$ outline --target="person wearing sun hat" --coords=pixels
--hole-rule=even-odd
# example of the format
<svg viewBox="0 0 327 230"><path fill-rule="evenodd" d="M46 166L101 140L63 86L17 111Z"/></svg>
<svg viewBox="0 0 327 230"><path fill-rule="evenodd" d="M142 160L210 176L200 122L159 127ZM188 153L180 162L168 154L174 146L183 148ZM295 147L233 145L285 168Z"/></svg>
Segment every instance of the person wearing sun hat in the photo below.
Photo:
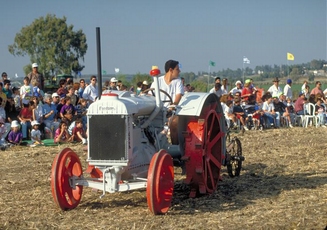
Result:
<svg viewBox="0 0 327 230"><path fill-rule="evenodd" d="M32 143L31 147L34 147L35 145L42 144L41 137L41 130L40 132L39 127L40 123L36 120L35 120L31 122L32 129L31 134L31 139Z"/></svg>
<svg viewBox="0 0 327 230"><path fill-rule="evenodd" d="M20 126L18 121L17 120L13 120L11 123L11 130L8 135L8 141L10 144L17 145L21 144L23 137L23 135L21 131L20 130Z"/></svg>
<svg viewBox="0 0 327 230"><path fill-rule="evenodd" d="M278 77L277 77L273 79L273 84L268 90L273 97L275 96L279 96L277 95L282 92L281 88L279 86L279 81Z"/></svg>
<svg viewBox="0 0 327 230"><path fill-rule="evenodd" d="M241 94L242 90L242 82L238 80L238 81L235 82L235 87L230 90L230 93L233 95L235 95L235 93L240 92Z"/></svg>

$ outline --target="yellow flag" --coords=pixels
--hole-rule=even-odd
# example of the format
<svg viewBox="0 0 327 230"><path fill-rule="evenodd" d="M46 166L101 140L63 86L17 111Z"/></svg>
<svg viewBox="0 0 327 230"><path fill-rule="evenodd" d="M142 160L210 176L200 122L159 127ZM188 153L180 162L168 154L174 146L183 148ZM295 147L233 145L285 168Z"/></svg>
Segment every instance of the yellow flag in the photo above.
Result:
<svg viewBox="0 0 327 230"><path fill-rule="evenodd" d="M294 61L294 55L290 53L287 53L287 60L291 60Z"/></svg>

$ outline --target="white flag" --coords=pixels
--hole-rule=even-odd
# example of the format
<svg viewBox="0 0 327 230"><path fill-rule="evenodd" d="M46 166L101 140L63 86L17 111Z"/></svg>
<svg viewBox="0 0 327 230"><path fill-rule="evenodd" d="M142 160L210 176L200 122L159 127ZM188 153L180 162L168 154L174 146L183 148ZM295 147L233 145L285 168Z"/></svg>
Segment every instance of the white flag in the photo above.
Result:
<svg viewBox="0 0 327 230"><path fill-rule="evenodd" d="M120 69L119 71L119 68L115 68L115 73L119 73Z"/></svg>
<svg viewBox="0 0 327 230"><path fill-rule="evenodd" d="M17 73L15 73L15 77L18 78L19 77Z"/></svg>
<svg viewBox="0 0 327 230"><path fill-rule="evenodd" d="M243 63L246 64L250 64L250 60L246 57L244 55L243 59Z"/></svg>

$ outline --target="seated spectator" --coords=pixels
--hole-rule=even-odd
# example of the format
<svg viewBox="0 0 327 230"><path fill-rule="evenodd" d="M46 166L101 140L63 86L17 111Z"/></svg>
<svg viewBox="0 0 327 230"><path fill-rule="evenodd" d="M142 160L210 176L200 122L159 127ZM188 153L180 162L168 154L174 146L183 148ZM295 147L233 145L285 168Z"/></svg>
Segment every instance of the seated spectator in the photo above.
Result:
<svg viewBox="0 0 327 230"><path fill-rule="evenodd" d="M300 91L299 96L294 105L294 108L296 115L305 115L304 112L304 104L308 102L307 101L304 94L301 92Z"/></svg>
<svg viewBox="0 0 327 230"><path fill-rule="evenodd" d="M83 125L84 130L86 130L87 124L87 117L86 117L88 105L86 100L84 98L80 98L79 101L79 102L76 108L78 118L79 117L81 117Z"/></svg>
<svg viewBox="0 0 327 230"><path fill-rule="evenodd" d="M234 113L238 120L239 118L240 122L245 130L248 130L248 127L246 125L248 118L245 113L243 108L241 107L240 103L241 101L239 100L235 100L237 101L234 101L233 113Z"/></svg>
<svg viewBox="0 0 327 230"><path fill-rule="evenodd" d="M278 115L276 114L273 102L272 101L272 97L269 93L269 95L266 95L266 100L263 104L262 109L264 113L264 116L267 118L270 125L270 126L273 125L276 127L279 127L280 124L279 123L277 124L280 120L278 118L278 122L277 119L276 119Z"/></svg>
<svg viewBox="0 0 327 230"><path fill-rule="evenodd" d="M237 119L234 113L233 112L233 102L230 100L229 99L226 103L226 105L224 109L224 114L226 121L227 123L228 121L228 125L226 126L233 128L233 129L237 129L238 127L237 123ZM219 84L218 82L217 84Z"/></svg>
<svg viewBox="0 0 327 230"><path fill-rule="evenodd" d="M290 128L293 128L289 112L288 113L287 107L284 103L280 101L278 97L274 97L273 102L273 106L274 104L275 111L277 115L276 120L277 121L279 120L279 122L278 122L276 122L280 124L280 119L281 117L285 118L288 122Z"/></svg>
<svg viewBox="0 0 327 230"><path fill-rule="evenodd" d="M38 121L37 120L33 120L35 121L32 121L31 125L32 125L31 137L32 145L30 146L34 147L32 146L43 144L41 140L41 131L39 129L39 125L40 125Z"/></svg>
<svg viewBox="0 0 327 230"><path fill-rule="evenodd" d="M34 82L33 84L32 93L33 91L33 96L38 98L39 97L41 96L40 89L38 86L40 84L38 82Z"/></svg>
<svg viewBox="0 0 327 230"><path fill-rule="evenodd" d="M236 92L239 92L241 95L242 91L242 82L238 80L237 82L236 80L235 87L234 88L230 90L230 94L233 95L235 95Z"/></svg>
<svg viewBox="0 0 327 230"><path fill-rule="evenodd" d="M20 112L18 116L19 121L20 120L22 127L23 139L27 139L28 137L28 129L32 128L31 127L31 123L33 119L33 112L32 112L35 107L35 103L33 101L29 101L29 105L28 107L24 107Z"/></svg>
<svg viewBox="0 0 327 230"><path fill-rule="evenodd" d="M21 131L20 130L20 126L18 121L17 120L13 120L11 124L11 130L8 135L8 141L10 144L17 145L21 144L23 137L23 135Z"/></svg>
<svg viewBox="0 0 327 230"><path fill-rule="evenodd" d="M68 92L66 96L69 96L71 99L71 104L74 106L76 106L78 101L78 97L75 95L75 91L73 86L68 86L67 88Z"/></svg>
<svg viewBox="0 0 327 230"><path fill-rule="evenodd" d="M72 131L73 139L75 141L80 143L81 142L83 144L87 144L87 139L86 139L87 137L84 129L83 128L82 120L81 119L77 119L75 122L75 126Z"/></svg>
<svg viewBox="0 0 327 230"><path fill-rule="evenodd" d="M44 129L45 125L43 122L43 105L39 103L39 97L34 96L30 99L35 103L36 106L35 106L32 111L33 117L32 121L38 121L39 125L39 130L40 128L41 133L44 133ZM40 98L42 97L41 95Z"/></svg>
<svg viewBox="0 0 327 230"><path fill-rule="evenodd" d="M57 114L56 105L52 104L51 101L52 100L51 95L45 95L44 99L44 103L42 107L43 111L43 120L45 127L44 129L46 138L52 139L54 135L54 132L58 129L59 125L59 123L57 120Z"/></svg>
<svg viewBox="0 0 327 230"><path fill-rule="evenodd" d="M250 101L251 100L250 97L255 97L254 93L256 92L254 91L253 90L250 86L251 86L251 82L248 78L245 82L244 86L242 90L241 95L242 99Z"/></svg>
<svg viewBox="0 0 327 230"><path fill-rule="evenodd" d="M323 100L322 99L318 99L316 104L315 107L315 115L317 115L319 119L319 125L324 128L326 128L325 123L325 108L322 104Z"/></svg>
<svg viewBox="0 0 327 230"><path fill-rule="evenodd" d="M76 111L74 106L71 103L71 99L68 95L65 99L65 105L63 105L60 111L60 116L63 121L66 121L67 125L69 126L74 119L75 114L76 116Z"/></svg>
<svg viewBox="0 0 327 230"><path fill-rule="evenodd" d="M68 128L66 122L62 121L61 120L59 127L55 132L54 143L68 143L73 141L73 136L70 135L67 128Z"/></svg>
<svg viewBox="0 0 327 230"><path fill-rule="evenodd" d="M59 82L59 87L57 91L57 94L61 97L65 97L68 92L66 88L67 81L65 79L61 79Z"/></svg>
<svg viewBox="0 0 327 230"><path fill-rule="evenodd" d="M295 115L294 106L294 105L291 99L289 98L287 98L286 103L287 101L286 105L286 109L287 107L288 112L290 115L291 120L292 122L290 123L294 124Z"/></svg>
<svg viewBox="0 0 327 230"><path fill-rule="evenodd" d="M4 118L0 116L0 145L2 145L6 144L6 140L7 136L10 131L10 125L9 123L5 123L5 122Z"/></svg>

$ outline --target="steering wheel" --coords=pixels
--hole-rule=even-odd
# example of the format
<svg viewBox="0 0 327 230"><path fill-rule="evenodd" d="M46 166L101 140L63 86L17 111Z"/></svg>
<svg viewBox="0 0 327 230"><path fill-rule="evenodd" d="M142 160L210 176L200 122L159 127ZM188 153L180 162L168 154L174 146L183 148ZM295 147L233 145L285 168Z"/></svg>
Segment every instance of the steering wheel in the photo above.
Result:
<svg viewBox="0 0 327 230"><path fill-rule="evenodd" d="M170 100L164 100L161 102L167 103L165 102L170 102L170 104L173 104L173 101L170 95L165 91L161 89L159 89L159 91L165 94L169 99ZM155 95L154 92L155 88L151 88L144 90L143 93L146 94L150 91L151 91L153 95Z"/></svg>

